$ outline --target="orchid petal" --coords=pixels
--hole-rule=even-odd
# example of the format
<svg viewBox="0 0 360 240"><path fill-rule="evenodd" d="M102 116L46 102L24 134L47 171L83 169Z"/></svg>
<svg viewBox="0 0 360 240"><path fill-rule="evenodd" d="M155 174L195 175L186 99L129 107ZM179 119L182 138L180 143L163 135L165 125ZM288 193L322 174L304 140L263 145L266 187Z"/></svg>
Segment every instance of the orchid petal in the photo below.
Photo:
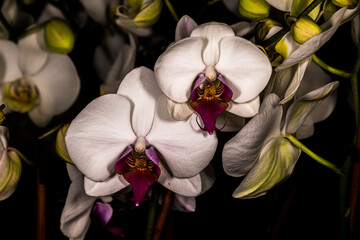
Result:
<svg viewBox="0 0 360 240"><path fill-rule="evenodd" d="M107 23L107 17L106 15L108 6L111 2L115 2L111 0L105 0L101 1L95 0L80 0L81 4L82 4L86 11L95 21L104 25Z"/></svg>
<svg viewBox="0 0 360 240"><path fill-rule="evenodd" d="M126 147L133 143L136 137L132 130L130 121L131 105L129 101L124 97L116 94L107 94L94 100L87 105L71 123L65 137L67 149L72 160L79 169L85 176L94 181L104 181L114 173L114 165L117 160Z"/></svg>
<svg viewBox="0 0 360 240"><path fill-rule="evenodd" d="M357 6L355 8L351 9L347 9L347 7L342 7L345 8L346 8L344 15L342 16L341 23L342 24L354 18L354 17L359 15L360 11L360 2L358 2Z"/></svg>
<svg viewBox="0 0 360 240"><path fill-rule="evenodd" d="M310 137L314 134L314 121L312 119L311 113L306 119L299 129L297 130L295 135L296 139L300 140L303 139Z"/></svg>
<svg viewBox="0 0 360 240"><path fill-rule="evenodd" d="M224 0L222 1L226 8L229 10L238 17L242 17L239 12L238 8L239 4L238 1L230 0Z"/></svg>
<svg viewBox="0 0 360 240"><path fill-rule="evenodd" d="M320 88L308 93L300 98L294 102L288 110L287 113L283 129L283 133L288 133L292 134L296 132L301 126L308 116L313 110L316 107L325 99L333 93L338 88L339 82L335 81ZM330 106L331 109L334 106Z"/></svg>
<svg viewBox="0 0 360 240"><path fill-rule="evenodd" d="M168 97L176 102L184 103L189 99L193 82L198 74L202 72L205 68L205 65L202 60L201 51L204 45L204 40L199 38L193 38L186 38L170 46L156 61L154 69L156 78L161 89Z"/></svg>
<svg viewBox="0 0 360 240"><path fill-rule="evenodd" d="M219 61L216 66L217 69L225 79L233 93L232 101L239 103L246 102L256 97L264 89L268 82L272 71L271 65L267 57L254 45L250 42L240 37L226 37L220 43L220 47L221 53Z"/></svg>
<svg viewBox="0 0 360 240"><path fill-rule="evenodd" d="M208 43L205 45L205 49L203 49L202 56L203 62L207 65L215 66L219 60L219 55L222 55L223 53L220 54L219 44L223 38L230 36L235 37L234 32L231 27L223 23L212 22L206 23L199 26L191 32L191 37L204 39ZM186 50L189 51L191 50Z"/></svg>
<svg viewBox="0 0 360 240"><path fill-rule="evenodd" d="M352 40L353 38L354 43L360 51L360 15L358 14L352 21L352 28L351 32L352 34Z"/></svg>
<svg viewBox="0 0 360 240"><path fill-rule="evenodd" d="M215 152L217 144L217 139L215 135L210 135L200 130L196 122L196 118L195 114L191 115L190 118L185 121L177 121L171 118L171 117L166 109L166 96L162 95L159 99L152 128L147 137L147 139L161 154L164 158L173 175L176 177L191 177L197 174L209 164Z"/></svg>
<svg viewBox="0 0 360 240"><path fill-rule="evenodd" d="M202 188L202 182L200 174L198 174L192 177L188 178L179 178L172 176L161 164L161 173L158 182L164 186L166 188L176 193L186 197L193 197L197 196L201 194Z"/></svg>
<svg viewBox="0 0 360 240"><path fill-rule="evenodd" d="M42 41L39 39L43 38L43 30L39 30L38 32L34 33L22 38L18 41L19 53L19 65L24 75L30 76L38 73L44 66L48 59L50 53L44 49L41 43Z"/></svg>
<svg viewBox="0 0 360 240"><path fill-rule="evenodd" d="M291 11L291 7L293 0L264 0L267 2L273 7L281 11L285 12L289 12Z"/></svg>
<svg viewBox="0 0 360 240"><path fill-rule="evenodd" d="M245 124L245 118L239 116L234 114L227 111L224 112L218 116L216 123L217 127L219 128L221 132L236 132L240 130Z"/></svg>
<svg viewBox="0 0 360 240"><path fill-rule="evenodd" d="M277 94L283 101L280 102L285 103L289 101L293 98L299 87L304 75L307 68L311 61L311 58L308 58L292 66L279 71L275 71L272 76L270 82L265 91L265 96L270 92Z"/></svg>
<svg viewBox="0 0 360 240"><path fill-rule="evenodd" d="M52 4L47 3L44 8L41 14L37 20L38 23L41 23L49 20L52 18L58 18L65 19L65 18L62 12L56 7Z"/></svg>
<svg viewBox="0 0 360 240"><path fill-rule="evenodd" d="M255 22L249 22L243 21L234 24L230 26L233 30L235 34L235 36L242 37L251 33L254 31L256 24Z"/></svg>
<svg viewBox="0 0 360 240"><path fill-rule="evenodd" d="M63 209L60 221L60 227L63 233L68 237L72 239L84 239L87 231L90 225L90 214L94 203L96 199L95 197L91 197L85 194L83 183L83 175L78 171L77 171L75 166L68 164L68 169L73 168L71 177L72 182L69 189L65 205Z"/></svg>
<svg viewBox="0 0 360 240"><path fill-rule="evenodd" d="M286 68L295 64L304 59L309 57L328 41L331 38L338 28L345 13L346 7L344 7L336 12L327 22L320 26L323 32L313 37L309 40L300 46L295 50L285 59L283 63L276 68L276 71Z"/></svg>
<svg viewBox="0 0 360 240"><path fill-rule="evenodd" d="M247 118L252 117L257 114L260 106L260 97L258 96L253 99L247 102L243 103L238 103L231 101L229 102L229 106L227 109L227 111L236 115Z"/></svg>
<svg viewBox="0 0 360 240"><path fill-rule="evenodd" d="M107 179L106 180L97 182L90 179L86 177L84 177L84 188L87 195L91 196L95 196L97 197L110 195L119 191L128 186L129 184L123 177L123 176L116 174L114 174Z"/></svg>
<svg viewBox="0 0 360 240"><path fill-rule="evenodd" d="M155 108L157 101L158 97L161 95L161 91L156 82L154 74L151 70L145 67L140 67L135 69L128 73L121 83L119 88L117 94L124 96L129 99L132 105L132 126L135 133L138 137L147 135L151 128L154 117L155 112Z"/></svg>
<svg viewBox="0 0 360 240"><path fill-rule="evenodd" d="M21 175L22 167L22 163L20 158L15 151L11 151L7 152L6 148L5 150L0 150L0 173L1 171L0 180L0 201L4 200L11 196L15 191L19 182ZM4 131L5 127L1 126L1 130ZM6 145L6 141L1 143L2 144Z"/></svg>
<svg viewBox="0 0 360 240"><path fill-rule="evenodd" d="M305 73L304 77L296 93L295 98L296 99L302 96L311 91L321 87L331 82L331 77L323 71L321 67L314 63L312 63L307 69ZM336 104L337 95L336 92L330 95L320 103L318 107L313 110L310 115L313 122L316 123L325 120L333 111ZM316 81L314 81L314 76L316 76Z"/></svg>
<svg viewBox="0 0 360 240"><path fill-rule="evenodd" d="M110 220L113 214L113 209L109 203L97 202L95 202L92 212L98 217L101 223L101 224L106 225Z"/></svg>
<svg viewBox="0 0 360 240"><path fill-rule="evenodd" d="M75 67L70 58L66 55L53 53L55 54L49 54L48 60L42 69L35 75L31 77L39 92L40 98L40 104L28 114L36 125L43 127L48 123L53 116L60 114L67 110L75 102L80 90L80 81Z"/></svg>
<svg viewBox="0 0 360 240"><path fill-rule="evenodd" d="M185 38L190 37L192 31L198 26L196 22L190 17L188 15L184 15L178 22L176 27L175 34L175 42Z"/></svg>
<svg viewBox="0 0 360 240"><path fill-rule="evenodd" d="M278 137L270 140L261 151L259 159L241 183L239 187L233 192L233 197L238 198L251 198L260 196L266 193L270 189L282 181L291 174L300 155L301 151L293 146L286 138Z"/></svg>
<svg viewBox="0 0 360 240"><path fill-rule="evenodd" d="M186 103L177 103L168 98L167 99L166 98L167 102L168 109L170 116L174 118L176 120L181 121L187 119L194 111L189 105L186 101Z"/></svg>
<svg viewBox="0 0 360 240"><path fill-rule="evenodd" d="M189 212L195 212L196 204L196 199L193 197L185 197L181 195L177 194L176 193L173 200L173 204L171 206L172 210L176 211Z"/></svg>
<svg viewBox="0 0 360 240"><path fill-rule="evenodd" d="M19 54L17 45L14 43L10 41L6 40L0 40L0 67L2 70L0 73L0 78L3 83L13 81L18 79L22 77L23 76L21 71L19 67L18 58L18 54Z"/></svg>
<svg viewBox="0 0 360 240"><path fill-rule="evenodd" d="M236 135L225 144L222 155L223 163L223 167L226 173L231 176L238 177L242 176L248 173L255 164L262 146L266 142L268 138L280 135L280 125L283 111L281 105L279 105L279 98L274 94L269 94L264 100L260 108L259 113L252 118Z"/></svg>

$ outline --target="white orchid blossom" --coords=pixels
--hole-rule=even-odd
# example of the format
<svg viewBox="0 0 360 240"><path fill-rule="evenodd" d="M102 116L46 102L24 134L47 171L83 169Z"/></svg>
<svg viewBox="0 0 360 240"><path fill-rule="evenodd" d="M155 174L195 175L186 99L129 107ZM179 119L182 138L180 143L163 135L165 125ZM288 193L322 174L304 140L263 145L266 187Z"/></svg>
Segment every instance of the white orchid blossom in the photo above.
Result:
<svg viewBox="0 0 360 240"><path fill-rule="evenodd" d="M30 118L37 126L42 127L46 126L53 117L66 111L75 101L78 95L80 88L80 81L75 67L72 61L68 56L60 54L48 52L41 49L35 34L33 34L20 40L17 45L10 41L4 40L0 41L0 67L3 73L0 79L1 86L0 97L7 107L5 110L10 110L24 112L28 112Z"/></svg>
<svg viewBox="0 0 360 240"><path fill-rule="evenodd" d="M195 27L191 32L190 36L171 44L168 48L157 60L154 68L157 81L161 89L169 99L169 107L173 117L180 120L185 119L195 110L200 116L204 125L202 129L210 133L219 129L215 126L218 116L226 110L231 113L243 117L252 117L257 113L260 103L258 95L267 84L272 71L270 63L266 56L253 44L247 40L236 36L233 29L224 23L211 22Z"/></svg>
<svg viewBox="0 0 360 240"><path fill-rule="evenodd" d="M239 133L225 144L223 151L223 166L226 173L235 177L240 177L246 175L242 182L232 195L237 198L249 198L261 196L277 184L282 181L291 174L300 155L301 150L294 145L287 137L289 135L297 134L303 124L311 113L320 103L334 92L338 86L338 82L333 82L308 93L296 100L287 111L285 116L283 106L279 104L280 100L275 94L271 94L266 97L263 102L258 115L251 119ZM334 102L329 103L334 105ZM284 122L282 127L282 121Z"/></svg>
<svg viewBox="0 0 360 240"><path fill-rule="evenodd" d="M65 137L67 148L71 159L78 168L85 176L84 184L86 193L92 196L100 196L112 194L131 184L134 195L133 199L137 204L143 200L147 191L151 184L157 181L174 192L184 196L192 197L201 194L214 181L212 171L208 166L215 152L217 144L217 138L203 133L196 124L196 118L192 117L186 121L176 121L171 118L166 110L166 97L161 95L161 91L156 83L154 73L145 67L141 67L133 70L125 77L120 86L117 94L107 94L96 99L86 106L71 123Z"/></svg>
<svg viewBox="0 0 360 240"><path fill-rule="evenodd" d="M8 144L9 136L9 132L7 128L3 126L0 126L0 201L4 200L11 196L16 189L21 176L22 166L21 160L16 151L10 150Z"/></svg>

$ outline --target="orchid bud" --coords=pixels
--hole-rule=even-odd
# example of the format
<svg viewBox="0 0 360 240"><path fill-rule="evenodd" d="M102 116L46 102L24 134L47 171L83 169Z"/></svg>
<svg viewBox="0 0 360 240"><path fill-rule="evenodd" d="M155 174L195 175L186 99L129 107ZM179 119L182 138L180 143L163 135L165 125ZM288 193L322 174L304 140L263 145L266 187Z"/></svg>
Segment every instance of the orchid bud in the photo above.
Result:
<svg viewBox="0 0 360 240"><path fill-rule="evenodd" d="M353 8L357 6L358 2L358 0L332 0L331 2L335 5L339 7L343 7L348 6L349 8Z"/></svg>
<svg viewBox="0 0 360 240"><path fill-rule="evenodd" d="M267 19L269 18L260 20L255 29L256 35L255 34L256 40L261 42L266 40L282 29L282 24L272 19Z"/></svg>
<svg viewBox="0 0 360 240"><path fill-rule="evenodd" d="M239 5L238 9L240 14L245 17L249 19L254 21L258 21L260 20L268 17L270 12L271 6L264 0L255 0L251 1L245 0L239 0Z"/></svg>
<svg viewBox="0 0 360 240"><path fill-rule="evenodd" d="M1 105L0 106L0 124L2 124L2 123L5 119L5 115L3 111L5 107L5 105L3 104Z"/></svg>
<svg viewBox="0 0 360 240"><path fill-rule="evenodd" d="M315 0L294 0L292 1L291 10L291 16L297 17ZM319 4L307 15L314 20L317 18L320 12L321 8L321 4Z"/></svg>
<svg viewBox="0 0 360 240"><path fill-rule="evenodd" d="M303 44L310 39L315 36L321 33L322 31L318 24L308 16L302 16L297 19L297 20L291 27L291 33L295 41L296 41L301 44Z"/></svg>
<svg viewBox="0 0 360 240"><path fill-rule="evenodd" d="M22 167L21 160L17 153L14 151L8 151L7 147L8 135L8 131L6 127L1 126L0 129L0 158L0 201L6 199L11 196L14 191L15 191L21 175L21 171Z"/></svg>
<svg viewBox="0 0 360 240"><path fill-rule="evenodd" d="M65 138L66 132L70 124L66 124L58 131L56 139L56 143L55 148L56 148L56 152L60 158L71 164L74 164L71 159L68 153L66 146Z"/></svg>
<svg viewBox="0 0 360 240"><path fill-rule="evenodd" d="M66 54L72 51L74 44L75 38L74 34L69 26L64 20L58 18L54 18L52 19L46 23L44 30L44 34L46 46L49 50L57 53L61 53Z"/></svg>
<svg viewBox="0 0 360 240"><path fill-rule="evenodd" d="M136 26L139 27L144 28L149 27L156 23L157 20L159 19L161 11L162 11L162 0L154 0L154 1L142 9L140 11L133 20Z"/></svg>

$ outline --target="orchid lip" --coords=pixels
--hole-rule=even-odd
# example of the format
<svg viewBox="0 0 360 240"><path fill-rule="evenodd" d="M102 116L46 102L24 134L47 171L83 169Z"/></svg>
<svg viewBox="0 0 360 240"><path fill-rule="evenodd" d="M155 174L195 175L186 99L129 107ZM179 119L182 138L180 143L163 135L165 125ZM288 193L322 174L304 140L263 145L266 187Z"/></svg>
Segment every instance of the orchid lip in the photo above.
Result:
<svg viewBox="0 0 360 240"><path fill-rule="evenodd" d="M157 181L160 175L161 170L160 170L158 157L153 146L148 146L144 151L140 153L136 151L133 146L129 146L124 152L120 158L115 164L115 169L118 174L123 176L125 180L129 182L132 187L133 191L133 196L130 200L135 202L135 205L138 206L142 202L148 200L145 196L147 192L151 185Z"/></svg>
<svg viewBox="0 0 360 240"><path fill-rule="evenodd" d="M231 99L233 94L222 75L218 73L216 79L212 80L207 77L202 73L195 82L193 88L190 105L200 116L204 126L202 128L198 121L198 124L201 129L211 134L215 131L222 130L215 127L216 121L218 116L227 109L229 105L228 103ZM213 70L216 71L215 68L208 71ZM208 69L206 67L206 72Z"/></svg>

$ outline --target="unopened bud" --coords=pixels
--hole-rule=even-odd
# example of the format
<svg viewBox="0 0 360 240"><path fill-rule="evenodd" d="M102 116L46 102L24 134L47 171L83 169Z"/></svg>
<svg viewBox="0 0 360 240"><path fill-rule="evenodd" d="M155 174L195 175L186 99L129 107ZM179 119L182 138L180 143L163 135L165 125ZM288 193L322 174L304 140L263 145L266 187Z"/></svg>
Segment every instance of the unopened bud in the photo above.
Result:
<svg viewBox="0 0 360 240"><path fill-rule="evenodd" d="M313 37L321 33L322 31L318 24L308 16L302 16L297 19L297 20L291 27L291 33L295 41L296 41L301 44L303 44Z"/></svg>
<svg viewBox="0 0 360 240"><path fill-rule="evenodd" d="M69 124L65 124L58 132L57 134L55 148L56 148L56 152L60 158L71 164L74 164L71 159L68 153L66 146L65 138L66 132L69 126Z"/></svg>
<svg viewBox="0 0 360 240"><path fill-rule="evenodd" d="M160 14L162 10L162 0L154 0L154 1L140 11L133 20L136 26L139 27L144 28L149 27L156 23L160 16Z"/></svg>
<svg viewBox="0 0 360 240"><path fill-rule="evenodd" d="M251 0L253 1L245 0L239 0L239 6L238 8L239 12L242 16L254 21L258 21L262 19L267 18L269 15L271 7L265 0Z"/></svg>
<svg viewBox="0 0 360 240"><path fill-rule="evenodd" d="M49 50L54 52L66 54L72 51L73 47L74 47L75 37L73 32L69 26L64 20L58 18L54 18L47 22L44 29L44 35L46 46Z"/></svg>
<svg viewBox="0 0 360 240"><path fill-rule="evenodd" d="M353 8L357 6L358 2L358 0L332 0L331 2L335 5L341 7L349 6L347 7L352 8Z"/></svg>

